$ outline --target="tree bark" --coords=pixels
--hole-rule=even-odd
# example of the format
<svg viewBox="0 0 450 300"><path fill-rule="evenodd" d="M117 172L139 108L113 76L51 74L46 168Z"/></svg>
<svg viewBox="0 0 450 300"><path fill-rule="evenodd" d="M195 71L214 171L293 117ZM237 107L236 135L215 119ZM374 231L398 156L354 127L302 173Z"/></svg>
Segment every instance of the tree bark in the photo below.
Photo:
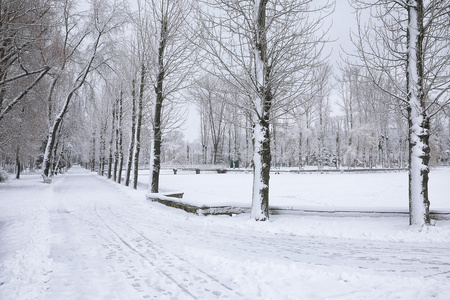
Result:
<svg viewBox="0 0 450 300"><path fill-rule="evenodd" d="M253 142L254 146L253 167L253 195L251 217L258 221L266 221L269 217L269 191L270 169L271 160L270 145L270 137L269 124L266 117L266 119L256 121L253 128Z"/></svg>
<svg viewBox="0 0 450 300"><path fill-rule="evenodd" d="M95 154L96 146L96 130L94 130L91 142L90 158L91 156L90 163L90 168L91 172L93 172L95 171L96 159L96 152Z"/></svg>
<svg viewBox="0 0 450 300"><path fill-rule="evenodd" d="M271 157L270 144L269 115L272 102L272 97L269 85L269 72L267 58L267 46L265 22L267 0L256 1L254 8L254 12L256 19L254 38L255 77L257 86L257 94L254 103L256 110L256 114L253 123L253 141L254 147L253 166L254 170L253 183L253 192L251 217L258 221L264 221L269 219L269 186Z"/></svg>
<svg viewBox="0 0 450 300"><path fill-rule="evenodd" d="M117 182L117 175L119 156L119 107L119 101L120 100L116 99L115 106L115 121L116 123L114 128L113 131L115 131L115 135L114 133L115 138L114 145L115 143L114 152L114 164L113 177L113 181Z"/></svg>
<svg viewBox="0 0 450 300"><path fill-rule="evenodd" d="M124 158L123 149L123 132L122 128L123 116L123 94L121 90L120 94L119 103L119 113L118 122L119 136L118 140L119 148L119 160L118 179L117 181L120 185L121 181L123 168L123 156Z"/></svg>
<svg viewBox="0 0 450 300"><path fill-rule="evenodd" d="M59 153L58 158L55 164L54 165L54 169L53 173L57 175L58 171L58 170L60 167L61 159L63 159L64 151L64 142L61 147L60 154Z"/></svg>
<svg viewBox="0 0 450 300"><path fill-rule="evenodd" d="M156 97L154 113L154 119L153 130L154 134L153 139L153 144L150 165L151 163L150 172L151 176L150 191L152 193L158 193L159 189L159 181L161 158L162 130L161 126L162 108L164 98L163 91L163 85L165 76L164 61L167 33L167 20L163 19L160 24L160 39L158 49L158 71L156 85L154 86Z"/></svg>
<svg viewBox="0 0 450 300"><path fill-rule="evenodd" d="M19 155L20 149L21 148L17 147L16 152L16 177L14 178L19 179L20 179L20 175L21 169L20 159Z"/></svg>
<svg viewBox="0 0 450 300"><path fill-rule="evenodd" d="M202 158L201 163L203 164L207 164L207 154L208 144L207 146L208 141L207 139L208 133L207 135L208 130L207 125L208 127L207 116L205 111L206 109L203 104L200 107L200 135L202 150ZM189 157L188 160L189 162Z"/></svg>
<svg viewBox="0 0 450 300"><path fill-rule="evenodd" d="M100 176L104 176L105 159L106 149L106 136L107 124L106 120L103 120L101 124L100 137L99 164L99 168L98 173Z"/></svg>
<svg viewBox="0 0 450 300"><path fill-rule="evenodd" d="M151 162L151 193L158 193L159 189L159 180L161 159L160 156L161 156L162 134L161 124L162 104L162 97L157 95L157 98L155 106L154 123L154 132L152 152Z"/></svg>
<svg viewBox="0 0 450 300"><path fill-rule="evenodd" d="M299 128L299 141L298 145L299 149L298 154L299 165L299 169L302 169L303 167L303 162L302 155L303 157L302 148L302 142L303 138L302 134L302 130L303 129ZM301 120L300 121L301 123Z"/></svg>
<svg viewBox="0 0 450 300"><path fill-rule="evenodd" d="M75 92L82 86L78 84L70 91L60 112L54 120L53 125L50 129L49 136L44 156L44 170L43 172L44 178L48 178L49 174L52 170L53 155L52 154L57 144L57 136L64 117L67 112L70 102ZM45 182L50 182L49 180Z"/></svg>
<svg viewBox="0 0 450 300"><path fill-rule="evenodd" d="M145 79L146 71L144 63L142 63L141 68L141 75L139 95L138 101L137 114L136 132L134 160L134 166L133 189L137 189L138 176L139 166L140 142L141 129L142 125L143 102L144 91L145 85Z"/></svg>
<svg viewBox="0 0 450 300"><path fill-rule="evenodd" d="M132 167L133 154L135 145L136 133L136 105L135 84L135 80L133 80L132 83L132 118L131 135L129 147L128 152L127 166L125 182L125 186L129 186Z"/></svg>
<svg viewBox="0 0 450 300"><path fill-rule="evenodd" d="M60 142L59 139L62 126L60 126L58 130L58 134L56 136L55 144L53 148L53 152L51 156L51 163L50 167L51 171L50 172L51 176L53 176L55 172L56 164L55 159L56 161L57 155L57 153Z"/></svg>
<svg viewBox="0 0 450 300"><path fill-rule="evenodd" d="M114 146L115 126L115 106L113 105L112 113L111 130L111 135L109 143L109 150L108 163L108 167L107 178L110 179L112 178L113 166L113 150Z"/></svg>
<svg viewBox="0 0 450 300"><path fill-rule="evenodd" d="M57 83L60 76L55 76L57 77L53 78L50 88L49 94L47 99L48 107L48 121L50 125L52 123L53 109L53 96L56 86Z"/></svg>
<svg viewBox="0 0 450 300"><path fill-rule="evenodd" d="M424 37L423 16L423 0L409 0L408 5L407 53L407 85L409 136L409 199L410 225L415 225L422 226L430 224L429 208L430 202L428 198L428 179L429 169L428 165L430 157L429 136L429 130L430 126L426 111L425 99L423 89L423 77L424 73L423 58L423 47L422 42Z"/></svg>

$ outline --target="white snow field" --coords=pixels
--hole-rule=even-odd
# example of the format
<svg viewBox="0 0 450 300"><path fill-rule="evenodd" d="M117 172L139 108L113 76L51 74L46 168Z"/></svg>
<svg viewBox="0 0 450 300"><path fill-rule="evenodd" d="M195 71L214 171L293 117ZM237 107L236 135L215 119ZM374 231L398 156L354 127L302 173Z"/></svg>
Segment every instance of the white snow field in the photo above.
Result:
<svg viewBox="0 0 450 300"><path fill-rule="evenodd" d="M326 214L272 215L268 222L255 222L246 214L234 216L198 216L145 200L146 189L134 191L76 166L66 174L56 176L52 185L43 184L39 175L27 175L0 185L0 299L450 299L450 220L433 220L433 225L422 229L408 227L408 216L398 214L366 215L357 213L348 215ZM407 210L407 173L372 174L280 174L271 176L271 199L273 205L297 207L333 208ZM184 191L187 201L198 203L231 203L250 207L251 174L191 174L187 172L175 175L167 173L160 178L163 189ZM450 211L449 181L450 169L435 169L430 176L430 197L433 209Z"/></svg>
<svg viewBox="0 0 450 300"><path fill-rule="evenodd" d="M358 210L399 211L408 212L408 175L406 171L397 172L353 173L327 173L325 169L324 174L316 173L290 173L270 174L270 205L288 208L339 210ZM215 171L203 172L195 176L193 171L178 171L175 177L172 170L164 170L160 180L161 191L165 192L176 191L184 192L183 201L189 203L197 205L233 205L250 207L252 196L252 173L219 174ZM432 204L431 210L450 212L450 168L437 168L430 171L429 194ZM149 182L148 171L139 176L141 182L143 186Z"/></svg>

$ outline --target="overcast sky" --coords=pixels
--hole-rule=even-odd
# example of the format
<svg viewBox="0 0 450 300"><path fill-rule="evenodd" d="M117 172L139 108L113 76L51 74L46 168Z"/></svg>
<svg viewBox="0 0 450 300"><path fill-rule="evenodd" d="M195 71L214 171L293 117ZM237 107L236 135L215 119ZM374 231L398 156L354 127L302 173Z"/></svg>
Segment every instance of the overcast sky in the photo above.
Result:
<svg viewBox="0 0 450 300"><path fill-rule="evenodd" d="M336 39L338 40L329 44L330 48L333 49L332 57L331 57L333 65L340 60L339 54L341 45L346 51L351 51L352 47L350 37L350 32L351 28L356 26L356 21L354 12L352 13L353 8L348 4L347 0L340 0L337 1L335 10L331 16L333 24L330 30L330 39L332 40Z"/></svg>

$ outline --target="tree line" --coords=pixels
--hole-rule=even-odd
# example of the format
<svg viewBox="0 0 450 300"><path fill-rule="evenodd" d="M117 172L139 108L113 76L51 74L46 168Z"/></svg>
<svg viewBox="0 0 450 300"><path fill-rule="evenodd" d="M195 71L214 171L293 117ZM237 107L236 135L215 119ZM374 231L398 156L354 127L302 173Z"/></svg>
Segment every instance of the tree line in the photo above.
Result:
<svg viewBox="0 0 450 300"><path fill-rule="evenodd" d="M428 173L430 164L447 164L449 158L450 122L448 116L450 73L449 25L450 5L442 1L375 1L351 0L359 24L352 34L354 49L336 68L332 66L324 49L330 41L326 24L335 5L330 1L313 2L306 0L256 0L242 1L220 0L138 0L134 5L118 0L94 0L86 8L71 0L9 1L0 2L0 158L3 168L15 167L17 178L23 168L40 168L45 182L74 162L82 163L92 170L117 182L137 188L139 166L149 166L151 177L149 192L158 193L161 165L212 164L253 168L252 219L263 221L268 219L270 176L270 169L282 166L300 168L313 165L318 168L389 167L408 168L410 187L410 224L429 225ZM196 109L199 117L199 140L186 143L180 130L185 124L188 113L187 104Z"/></svg>

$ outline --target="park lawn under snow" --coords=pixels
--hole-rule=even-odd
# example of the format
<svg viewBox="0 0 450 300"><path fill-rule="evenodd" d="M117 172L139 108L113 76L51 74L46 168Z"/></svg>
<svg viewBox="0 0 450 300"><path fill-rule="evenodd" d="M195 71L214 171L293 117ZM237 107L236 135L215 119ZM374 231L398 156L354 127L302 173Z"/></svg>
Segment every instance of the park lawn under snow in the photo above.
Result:
<svg viewBox="0 0 450 300"><path fill-rule="evenodd" d="M270 205L289 208L306 209L332 209L343 210L347 209L385 211L408 211L408 175L407 171L371 173L321 173L272 173L270 180ZM162 192L177 191L184 192L183 201L189 203L197 205L233 205L250 207L251 203L252 183L252 174L236 173L219 174L211 171L196 175L193 171L178 171L177 175L173 175L173 171L165 170L161 174L160 184ZM449 181L450 177L450 168L437 168L430 171L429 196L431 203L431 210L443 211L450 211ZM143 171L139 181L143 183L148 183L148 172Z"/></svg>
<svg viewBox="0 0 450 300"><path fill-rule="evenodd" d="M51 185L43 184L39 175L25 175L0 186L0 299L448 299L450 292L450 220L433 220L433 226L418 229L408 226L408 215L392 215L369 217L356 214L348 216L329 216L310 214L272 216L268 222L253 222L247 214L235 216L198 216L145 200L146 189L132 190L75 166L66 174L57 176ZM358 210L365 208L407 209L407 172L373 174L272 174L271 179L271 205L297 207L348 207ZM235 204L250 206L251 174L192 174L185 171L175 175L166 172L161 178L162 189L185 191L185 200L201 204ZM430 184L431 208L449 211L448 181L450 169L432 169Z"/></svg>

